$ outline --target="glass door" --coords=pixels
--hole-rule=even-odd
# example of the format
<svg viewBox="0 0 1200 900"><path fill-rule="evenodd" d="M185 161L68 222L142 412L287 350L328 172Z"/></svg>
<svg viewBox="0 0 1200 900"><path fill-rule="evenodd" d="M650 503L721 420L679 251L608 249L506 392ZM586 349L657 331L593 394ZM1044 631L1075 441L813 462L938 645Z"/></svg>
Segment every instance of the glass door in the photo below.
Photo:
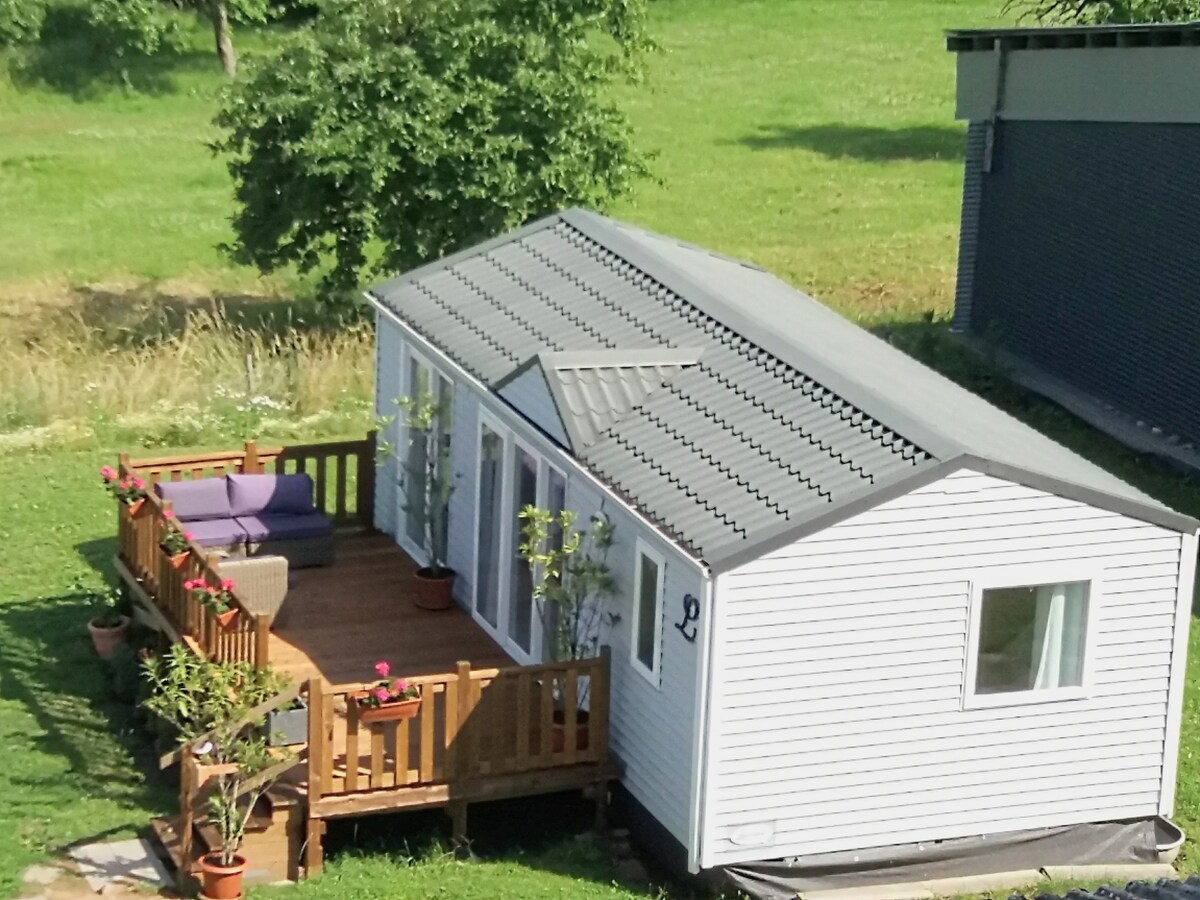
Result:
<svg viewBox="0 0 1200 900"><path fill-rule="evenodd" d="M432 517L439 547L445 548L448 531L448 508L427 509L428 497L425 489L428 470L430 442L437 456L435 463L439 476L449 450L453 393L451 383L427 362L410 349L408 353L404 382L404 395L413 400L431 400L437 404L439 413L433 427L433 442L429 441L426 433L405 426L403 430L403 447L399 460L402 491L399 498L408 550L420 561L427 562L428 540L427 522ZM403 421L404 413L402 409L399 413Z"/></svg>
<svg viewBox="0 0 1200 900"><path fill-rule="evenodd" d="M510 565L507 637L517 655L527 657L532 654L535 610L533 593L534 585L532 568L519 552L523 523L519 513L525 506L538 506L539 458L519 445L515 448L512 484L513 496L510 525Z"/></svg>
<svg viewBox="0 0 1200 900"><path fill-rule="evenodd" d="M484 423L480 429L478 485L476 570L475 575L475 613L494 629L498 629L501 594L501 567L503 532L504 440L498 432Z"/></svg>

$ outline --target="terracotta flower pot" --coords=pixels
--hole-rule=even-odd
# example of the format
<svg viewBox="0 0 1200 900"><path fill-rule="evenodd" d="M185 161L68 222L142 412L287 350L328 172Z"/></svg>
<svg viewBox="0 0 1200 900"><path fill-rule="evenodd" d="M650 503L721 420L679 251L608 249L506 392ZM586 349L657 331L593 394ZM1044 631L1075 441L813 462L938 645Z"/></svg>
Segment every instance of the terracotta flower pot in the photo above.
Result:
<svg viewBox="0 0 1200 900"><path fill-rule="evenodd" d="M143 497L135 500L126 504L128 508L128 512L131 517L137 516L141 511L145 505L145 498Z"/></svg>
<svg viewBox="0 0 1200 900"><path fill-rule="evenodd" d="M446 569L439 575L435 575L430 567L421 567L415 574L414 604L420 609L438 611L450 609L454 604L452 592L456 574L453 570Z"/></svg>
<svg viewBox="0 0 1200 900"><path fill-rule="evenodd" d="M247 862L245 858L235 855L232 864L227 866L221 863L220 854L211 853L201 857L200 864L202 875L202 892L204 897L210 900L237 900L243 896L243 877Z"/></svg>
<svg viewBox="0 0 1200 900"><path fill-rule="evenodd" d="M566 743L565 716L562 710L555 710L552 733L552 752L557 753L565 751ZM589 748L589 713L585 710L578 710L576 714L576 733L575 748L578 752Z"/></svg>
<svg viewBox="0 0 1200 900"><path fill-rule="evenodd" d="M97 652L100 657L107 660L112 658L117 648L124 640L130 621L128 617L122 616L118 625L109 627L97 626L94 621L88 623L88 629Z"/></svg>
<svg viewBox="0 0 1200 900"><path fill-rule="evenodd" d="M359 721L365 724L414 718L418 713L422 702L420 697L408 700L393 702L370 708L359 708ZM364 698L368 695L365 692L358 697Z"/></svg>
<svg viewBox="0 0 1200 900"><path fill-rule="evenodd" d="M220 626L227 629L232 626L238 616L238 608L230 608L224 612L215 614L215 617Z"/></svg>
<svg viewBox="0 0 1200 900"><path fill-rule="evenodd" d="M191 552L186 550L176 554L170 554L164 550L164 553L167 557L171 566L177 570L182 569L185 564L187 559Z"/></svg>

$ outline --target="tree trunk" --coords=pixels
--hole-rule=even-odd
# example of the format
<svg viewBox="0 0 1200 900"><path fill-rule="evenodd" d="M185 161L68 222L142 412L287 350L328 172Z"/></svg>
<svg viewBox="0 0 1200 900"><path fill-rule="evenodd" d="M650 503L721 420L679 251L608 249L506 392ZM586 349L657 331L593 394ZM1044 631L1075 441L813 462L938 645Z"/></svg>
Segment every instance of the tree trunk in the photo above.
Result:
<svg viewBox="0 0 1200 900"><path fill-rule="evenodd" d="M231 34L227 9L223 0L213 0L209 9L213 28L217 54L228 77L232 78L236 77L237 67L237 58Z"/></svg>

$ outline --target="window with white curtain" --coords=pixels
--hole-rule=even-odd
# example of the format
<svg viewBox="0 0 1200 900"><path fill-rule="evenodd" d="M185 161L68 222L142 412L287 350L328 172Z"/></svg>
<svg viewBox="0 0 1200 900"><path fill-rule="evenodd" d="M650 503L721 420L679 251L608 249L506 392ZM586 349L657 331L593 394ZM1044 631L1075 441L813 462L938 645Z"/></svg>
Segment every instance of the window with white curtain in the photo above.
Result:
<svg viewBox="0 0 1200 900"><path fill-rule="evenodd" d="M1081 694L1086 680L1089 626L1092 615L1093 582L1087 579L1029 584L1003 584L978 587L975 591L967 690L968 705L986 705L1054 699Z"/></svg>

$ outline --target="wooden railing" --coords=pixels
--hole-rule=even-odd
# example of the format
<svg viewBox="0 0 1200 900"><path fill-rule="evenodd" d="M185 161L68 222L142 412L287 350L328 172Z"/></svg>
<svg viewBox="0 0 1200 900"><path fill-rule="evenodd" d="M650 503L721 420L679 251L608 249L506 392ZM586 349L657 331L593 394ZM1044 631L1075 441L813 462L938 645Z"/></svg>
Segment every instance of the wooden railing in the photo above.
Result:
<svg viewBox="0 0 1200 900"><path fill-rule="evenodd" d="M325 512L338 525L358 524L368 528L373 525L375 480L376 432L371 431L365 439L261 449L254 441L248 441L242 449L209 453L140 459L134 460L126 454L119 457L122 464L151 483L205 478L237 473L281 473L306 472L314 479L316 507Z"/></svg>
<svg viewBox="0 0 1200 900"><path fill-rule="evenodd" d="M423 795L435 803L440 796L479 798L489 782L533 772L608 762L609 658L607 653L593 659L505 669L473 670L467 662L459 662L456 672L409 679L420 691L422 703L415 718L363 725L355 695L371 686L364 684L330 686L319 678L308 681L309 726L308 793L315 815L343 814L332 809L350 812L372 806L379 808L421 805ZM364 804L342 803L370 793ZM398 794L412 792L411 804Z"/></svg>
<svg viewBox="0 0 1200 900"><path fill-rule="evenodd" d="M215 586L221 582L216 559L209 559L203 547L188 541L188 554L179 567L175 567L159 545L171 526L165 513L171 506L150 491L139 513L131 514L127 505L118 504L118 548L120 561L138 582L161 614L180 637L194 641L198 649L212 660L252 663L261 668L268 665L270 617L253 613L239 597L235 585L232 605L239 611L236 619L226 627L219 623L212 608L202 603L183 584L197 577ZM132 473L123 460L117 473L123 478Z"/></svg>

